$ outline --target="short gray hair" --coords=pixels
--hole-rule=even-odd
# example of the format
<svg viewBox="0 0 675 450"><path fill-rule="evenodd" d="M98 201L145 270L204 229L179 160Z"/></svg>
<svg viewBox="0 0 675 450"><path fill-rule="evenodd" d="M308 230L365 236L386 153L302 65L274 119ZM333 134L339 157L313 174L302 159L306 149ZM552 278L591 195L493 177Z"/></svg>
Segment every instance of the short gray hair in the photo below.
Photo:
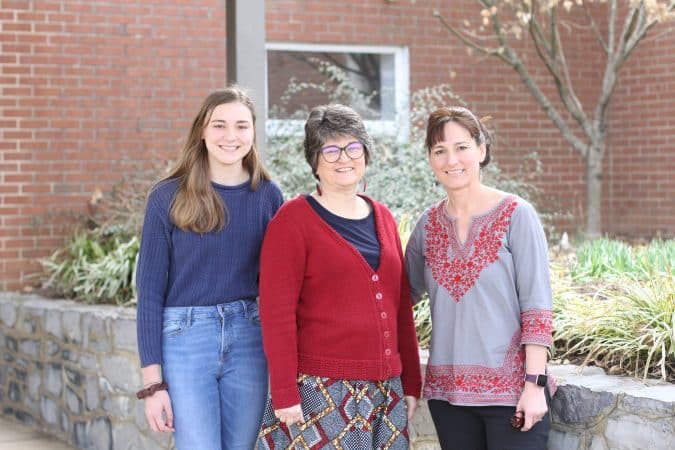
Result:
<svg viewBox="0 0 675 450"><path fill-rule="evenodd" d="M367 132L364 124L358 113L350 107L340 104L318 105L310 111L310 115L305 124L305 137L303 143L306 161L310 165L314 177L318 179L316 171L318 164L319 153L327 140L345 136L351 136L365 145L364 153L366 165L370 158L370 151L373 146L372 139Z"/></svg>

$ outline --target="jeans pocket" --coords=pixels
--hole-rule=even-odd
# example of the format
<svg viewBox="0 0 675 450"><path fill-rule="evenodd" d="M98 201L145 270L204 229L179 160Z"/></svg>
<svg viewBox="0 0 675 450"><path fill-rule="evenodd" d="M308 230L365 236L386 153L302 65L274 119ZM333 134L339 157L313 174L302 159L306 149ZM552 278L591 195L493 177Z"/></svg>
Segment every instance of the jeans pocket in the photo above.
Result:
<svg viewBox="0 0 675 450"><path fill-rule="evenodd" d="M162 334L164 338L169 338L178 336L183 333L186 327L186 324L184 320L179 319L173 320L164 321L163 325Z"/></svg>
<svg viewBox="0 0 675 450"><path fill-rule="evenodd" d="M248 316L249 321L255 325L260 326L261 324L260 318L259 311L257 307L255 307L249 309Z"/></svg>

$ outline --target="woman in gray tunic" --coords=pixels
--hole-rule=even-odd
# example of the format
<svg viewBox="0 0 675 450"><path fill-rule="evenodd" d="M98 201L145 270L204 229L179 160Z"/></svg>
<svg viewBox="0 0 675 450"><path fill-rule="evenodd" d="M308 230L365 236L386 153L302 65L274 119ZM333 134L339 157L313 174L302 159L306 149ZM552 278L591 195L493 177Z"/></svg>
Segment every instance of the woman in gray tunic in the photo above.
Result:
<svg viewBox="0 0 675 450"><path fill-rule="evenodd" d="M406 264L413 296L417 301L425 292L429 293L433 327L430 355L426 373L424 392L443 449L479 450L514 449L545 449L549 430L546 395L546 371L547 349L552 343L552 304L546 240L536 212L530 204L517 196L483 185L479 171L490 161L491 139L485 127L470 110L460 107L437 109L428 118L426 143L431 169L447 193L447 197L427 209L417 222L406 249Z"/></svg>

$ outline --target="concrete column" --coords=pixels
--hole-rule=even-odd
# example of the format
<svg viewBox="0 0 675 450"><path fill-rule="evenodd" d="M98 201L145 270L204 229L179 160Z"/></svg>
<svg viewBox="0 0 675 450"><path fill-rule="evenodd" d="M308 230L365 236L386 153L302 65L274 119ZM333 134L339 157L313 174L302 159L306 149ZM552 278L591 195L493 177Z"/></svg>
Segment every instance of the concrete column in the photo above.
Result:
<svg viewBox="0 0 675 450"><path fill-rule="evenodd" d="M226 0L227 78L227 83L236 83L248 90L256 106L257 124L256 128L257 140L260 150L264 151L266 138L265 131L265 121L267 114L266 57L265 44L265 15L264 0Z"/></svg>

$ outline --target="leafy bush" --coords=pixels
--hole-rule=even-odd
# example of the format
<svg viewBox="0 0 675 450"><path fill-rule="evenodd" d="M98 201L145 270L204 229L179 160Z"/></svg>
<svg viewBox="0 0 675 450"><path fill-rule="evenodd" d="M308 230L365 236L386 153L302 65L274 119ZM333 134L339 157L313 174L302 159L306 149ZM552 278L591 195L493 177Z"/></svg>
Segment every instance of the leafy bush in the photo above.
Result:
<svg viewBox="0 0 675 450"><path fill-rule="evenodd" d="M78 299L91 303L112 303L123 305L131 303L135 297L135 269L139 247L139 237L135 236L125 239L115 235L106 235L97 230L95 231L81 231L75 234L66 248L56 252L49 258L41 261L49 276L43 284L44 288L52 290L65 297Z"/></svg>

